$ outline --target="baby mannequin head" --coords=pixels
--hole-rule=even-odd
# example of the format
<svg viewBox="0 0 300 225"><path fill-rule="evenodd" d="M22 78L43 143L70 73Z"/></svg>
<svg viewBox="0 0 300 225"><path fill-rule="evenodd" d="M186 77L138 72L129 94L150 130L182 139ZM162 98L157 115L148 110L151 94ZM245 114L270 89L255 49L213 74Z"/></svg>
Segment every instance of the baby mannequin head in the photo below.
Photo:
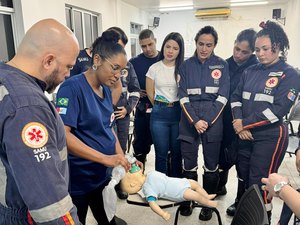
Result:
<svg viewBox="0 0 300 225"><path fill-rule="evenodd" d="M128 193L128 194L132 194L136 193L141 190L142 187L145 182L146 177L142 172L142 170L137 171L139 172L135 172L131 173L131 172L126 173L125 177L121 180L121 186L122 190Z"/></svg>

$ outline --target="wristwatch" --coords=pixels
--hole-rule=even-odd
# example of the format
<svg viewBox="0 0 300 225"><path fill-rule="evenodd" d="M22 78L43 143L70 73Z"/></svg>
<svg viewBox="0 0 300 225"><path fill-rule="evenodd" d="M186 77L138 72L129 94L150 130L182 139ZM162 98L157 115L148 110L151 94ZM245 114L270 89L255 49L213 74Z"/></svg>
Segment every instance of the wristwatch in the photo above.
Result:
<svg viewBox="0 0 300 225"><path fill-rule="evenodd" d="M274 185L274 192L277 194L279 194L282 189L285 185L289 185L289 183L285 181L282 181Z"/></svg>

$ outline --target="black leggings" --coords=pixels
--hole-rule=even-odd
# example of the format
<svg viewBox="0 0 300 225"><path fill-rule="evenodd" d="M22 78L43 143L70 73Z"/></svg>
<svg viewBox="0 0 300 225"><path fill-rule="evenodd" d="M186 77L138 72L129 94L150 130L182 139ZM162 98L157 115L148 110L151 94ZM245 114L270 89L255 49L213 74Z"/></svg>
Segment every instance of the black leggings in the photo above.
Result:
<svg viewBox="0 0 300 225"><path fill-rule="evenodd" d="M104 188L107 184L107 181L105 184L90 192L83 195L71 195L73 203L77 207L79 220L83 225L87 224L86 223L86 219L88 207L89 205L90 207L94 217L98 223L100 225L109 225L114 223L114 219L110 224L108 220L106 214L104 208L102 192Z"/></svg>

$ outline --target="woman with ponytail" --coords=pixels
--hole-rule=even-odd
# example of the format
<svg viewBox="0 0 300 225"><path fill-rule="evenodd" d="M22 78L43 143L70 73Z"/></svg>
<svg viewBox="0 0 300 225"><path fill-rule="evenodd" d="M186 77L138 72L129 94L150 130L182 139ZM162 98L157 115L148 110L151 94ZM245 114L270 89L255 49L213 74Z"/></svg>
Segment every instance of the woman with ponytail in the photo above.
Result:
<svg viewBox="0 0 300 225"><path fill-rule="evenodd" d="M57 94L57 109L64 123L65 127L70 166L70 191L72 199L78 210L79 219L82 224L85 224L87 211L89 206L97 222L102 225L115 224L126 224L126 222L116 216L109 222L106 216L103 204L102 190L107 185L110 180L111 174L111 168L116 166L121 165L128 171L130 165L125 157L118 140L112 128L114 123L114 113L110 88L113 85L119 80L126 66L127 62L126 54L124 48L118 43L119 39L119 35L113 31L105 31L102 36L96 39L92 46L92 67L85 72L72 77L64 82L61 86Z"/></svg>

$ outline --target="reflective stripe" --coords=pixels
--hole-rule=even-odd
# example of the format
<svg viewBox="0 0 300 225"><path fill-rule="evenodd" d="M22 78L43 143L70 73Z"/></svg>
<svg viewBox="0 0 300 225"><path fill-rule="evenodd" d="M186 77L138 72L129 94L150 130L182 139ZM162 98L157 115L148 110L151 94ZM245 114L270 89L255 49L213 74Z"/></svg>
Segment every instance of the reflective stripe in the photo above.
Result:
<svg viewBox="0 0 300 225"><path fill-rule="evenodd" d="M140 93L138 92L133 92L129 93L130 98L132 96L140 98Z"/></svg>
<svg viewBox="0 0 300 225"><path fill-rule="evenodd" d="M59 218L63 216L69 212L72 209L73 205L70 195L67 195L66 197L59 201L50 205L46 206L46 207L34 210L30 210L30 213L35 222L40 223L48 222Z"/></svg>
<svg viewBox="0 0 300 225"><path fill-rule="evenodd" d="M2 160L0 160L0 202L3 206L7 207L5 196L6 192L7 180L7 175L6 170L2 162Z"/></svg>
<svg viewBox="0 0 300 225"><path fill-rule="evenodd" d="M243 91L242 96L243 99L249 100L251 95L251 94L252 93Z"/></svg>
<svg viewBox="0 0 300 225"><path fill-rule="evenodd" d="M185 98L181 98L180 101L181 104L189 103L190 102L188 97L183 97Z"/></svg>
<svg viewBox="0 0 300 225"><path fill-rule="evenodd" d="M210 170L204 166L203 167L204 172L217 172L215 171L219 170L219 165L217 165L217 166L214 170Z"/></svg>
<svg viewBox="0 0 300 225"><path fill-rule="evenodd" d="M2 86L0 86L0 101L2 101L5 96L9 94L7 88L6 90L6 86L5 88L2 84Z"/></svg>
<svg viewBox="0 0 300 225"><path fill-rule="evenodd" d="M128 88L126 87L122 87L122 92L127 92Z"/></svg>
<svg viewBox="0 0 300 225"><path fill-rule="evenodd" d="M232 102L231 105L232 110L234 107L242 107L242 103L240 102Z"/></svg>
<svg viewBox="0 0 300 225"><path fill-rule="evenodd" d="M68 152L67 151L67 147L65 146L59 153L61 160L62 161L66 160L67 158Z"/></svg>
<svg viewBox="0 0 300 225"><path fill-rule="evenodd" d="M182 167L184 168L181 168L185 171L196 172L198 170L198 166L195 167L189 170L185 169L185 166L184 159L182 159Z"/></svg>
<svg viewBox="0 0 300 225"><path fill-rule="evenodd" d="M256 94L254 100L255 101L265 101L270 103L273 104L274 100L274 96L272 96L264 94Z"/></svg>
<svg viewBox="0 0 300 225"><path fill-rule="evenodd" d="M215 100L223 104L224 105L226 105L227 101L228 101L227 98L226 98L222 96L217 96L219 97Z"/></svg>
<svg viewBox="0 0 300 225"><path fill-rule="evenodd" d="M201 89L199 88L196 88L192 89L187 89L187 90L188 95L196 95L196 94L200 95L201 93Z"/></svg>
<svg viewBox="0 0 300 225"><path fill-rule="evenodd" d="M205 87L205 93L218 93L219 87L211 87L207 86L209 87Z"/></svg>
<svg viewBox="0 0 300 225"><path fill-rule="evenodd" d="M279 120L275 114L268 108L262 112L265 117L272 123L274 123L278 121L279 121Z"/></svg>

